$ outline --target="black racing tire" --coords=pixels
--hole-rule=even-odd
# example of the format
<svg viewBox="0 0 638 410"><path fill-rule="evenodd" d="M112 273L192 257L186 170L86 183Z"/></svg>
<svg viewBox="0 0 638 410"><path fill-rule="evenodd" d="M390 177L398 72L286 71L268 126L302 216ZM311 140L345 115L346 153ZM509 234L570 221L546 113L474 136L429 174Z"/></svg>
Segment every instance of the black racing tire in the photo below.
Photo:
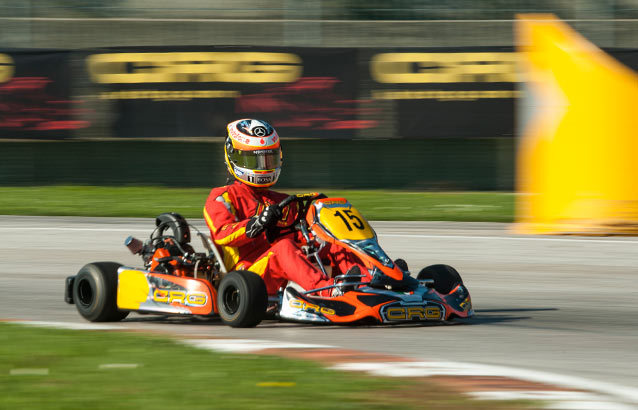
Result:
<svg viewBox="0 0 638 410"><path fill-rule="evenodd" d="M73 300L79 313L85 318L92 322L112 322L119 321L125 318L129 313L128 311L122 311L117 308L117 291L118 277L117 273L118 269L122 265L112 262L94 262L86 265L80 269L74 280L73 287Z"/></svg>
<svg viewBox="0 0 638 410"><path fill-rule="evenodd" d="M409 268L407 262L403 259L399 259L401 258L394 260L394 263L404 272L409 272Z"/></svg>
<svg viewBox="0 0 638 410"><path fill-rule="evenodd" d="M219 286L217 296L217 305L220 317L223 323L232 327L255 327L265 318L268 301L267 290L264 282L260 276L250 271L233 271L226 274L222 279Z"/></svg>
<svg viewBox="0 0 638 410"><path fill-rule="evenodd" d="M461 276L456 269L448 265L440 264L428 266L422 269L417 276L417 280L424 279L434 279L434 289L439 293L447 295L458 285L463 283Z"/></svg>

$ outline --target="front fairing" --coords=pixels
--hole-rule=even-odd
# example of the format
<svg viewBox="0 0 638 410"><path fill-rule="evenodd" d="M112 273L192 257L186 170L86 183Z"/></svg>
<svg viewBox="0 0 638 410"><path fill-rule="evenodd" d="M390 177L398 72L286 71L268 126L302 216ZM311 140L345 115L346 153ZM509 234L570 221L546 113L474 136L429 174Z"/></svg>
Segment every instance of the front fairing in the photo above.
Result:
<svg viewBox="0 0 638 410"><path fill-rule="evenodd" d="M381 270L375 268L372 278L368 286L375 288L385 289L402 292L414 292L419 286L419 281L412 277L407 272L402 272L402 280L397 280L384 274Z"/></svg>
<svg viewBox="0 0 638 410"><path fill-rule="evenodd" d="M428 303L440 304L445 320L451 316L468 317L473 314L469 293L464 285L460 285L447 295L441 295L432 288L421 284L407 272L402 271L379 246L375 232L357 209L344 198L323 198L313 202L308 211L306 221L315 238L325 242L338 244L358 256L368 269L371 280L356 290L360 292L380 293L396 298L399 307L393 306L388 317L397 317L406 312L406 320L410 318L410 308L416 309L412 312L418 320L421 315L432 311L422 312L417 309L432 307ZM431 315L425 319L432 319L435 315Z"/></svg>
<svg viewBox="0 0 638 410"><path fill-rule="evenodd" d="M468 290L464 284L460 284L447 295L438 292L433 288L425 286L419 286L414 293L421 296L425 300L435 301L440 303L446 307L446 320L456 317L463 318L473 317L474 313L472 306L471 297Z"/></svg>
<svg viewBox="0 0 638 410"><path fill-rule="evenodd" d="M306 219L309 227L315 237L322 241L337 244L357 255L372 274L376 270L398 282L403 280L404 274L385 253L378 243L376 234L365 218L345 198L326 198L315 201L310 208Z"/></svg>
<svg viewBox="0 0 638 410"><path fill-rule="evenodd" d="M463 318L469 317L474 314L472 306L471 298L468 290L463 284L459 284L450 294L443 296L444 301L449 307L450 314Z"/></svg>

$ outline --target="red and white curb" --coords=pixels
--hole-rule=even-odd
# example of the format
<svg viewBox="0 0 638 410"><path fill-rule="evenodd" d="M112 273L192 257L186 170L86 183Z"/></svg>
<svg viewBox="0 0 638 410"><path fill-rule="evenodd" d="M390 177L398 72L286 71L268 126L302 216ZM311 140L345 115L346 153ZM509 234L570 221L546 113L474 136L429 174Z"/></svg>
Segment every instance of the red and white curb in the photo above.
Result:
<svg viewBox="0 0 638 410"><path fill-rule="evenodd" d="M230 353L247 353L276 355L318 361L327 368L340 371L355 371L377 376L390 377L433 378L439 383L479 400L533 400L545 409L560 410L638 410L638 389L576 377L511 367L447 361L423 361L402 357L349 350L327 345L248 339L222 339L194 338L182 339L182 343L201 349ZM23 321L10 322L24 325L79 330L135 330L124 326L85 323Z"/></svg>
<svg viewBox="0 0 638 410"><path fill-rule="evenodd" d="M184 343L199 348L216 351L241 353L278 354L300 358L309 358L325 364L332 363L326 367L334 370L364 372L376 376L417 378L443 376L450 378L445 384L449 385L460 384L465 385L463 392L473 398L488 400L532 400L543 403L542 408L560 410L638 410L638 390L608 383L598 382L582 378L561 375L545 372L498 366L459 362L415 361L405 358L395 358L391 361L386 361L390 356L349 351L331 346L246 339L186 339ZM348 361L359 356L365 356L365 361Z"/></svg>
<svg viewBox="0 0 638 410"><path fill-rule="evenodd" d="M545 408L549 409L602 410L607 409L612 410L637 409L638 399L638 389L620 386L614 384L594 381L583 378L567 376L544 372L509 367L457 362L419 361L410 362L342 363L330 367L335 370L356 371L362 371L373 375L391 377L423 377L444 376L467 377L495 377L533 384L548 386L549 390L538 390L531 386L527 389L521 389L466 391L470 396L481 399L501 399L505 400L524 399L547 401Z"/></svg>

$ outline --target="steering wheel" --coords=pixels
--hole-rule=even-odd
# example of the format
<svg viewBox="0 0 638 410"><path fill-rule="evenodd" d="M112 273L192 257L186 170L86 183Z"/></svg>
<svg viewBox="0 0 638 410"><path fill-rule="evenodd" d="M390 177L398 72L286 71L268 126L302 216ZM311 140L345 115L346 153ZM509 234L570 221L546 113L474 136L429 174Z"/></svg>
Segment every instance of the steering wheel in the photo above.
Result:
<svg viewBox="0 0 638 410"><path fill-rule="evenodd" d="M296 231L295 227L305 216L312 202L317 199L327 198L325 194L313 192L315 193L311 193L291 195L286 198L277 205L282 213L284 208L293 202L299 203L299 205L295 219L288 225L280 228L279 235L284 235Z"/></svg>

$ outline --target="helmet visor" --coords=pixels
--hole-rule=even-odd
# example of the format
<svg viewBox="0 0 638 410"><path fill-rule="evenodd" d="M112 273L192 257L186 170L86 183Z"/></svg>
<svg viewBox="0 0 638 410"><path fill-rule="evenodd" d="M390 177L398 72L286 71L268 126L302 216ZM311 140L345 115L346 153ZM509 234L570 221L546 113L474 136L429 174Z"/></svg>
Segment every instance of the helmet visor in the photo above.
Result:
<svg viewBox="0 0 638 410"><path fill-rule="evenodd" d="M274 149L250 151L246 151L234 149L232 152L228 154L231 161L237 166L248 169L255 170L271 170L281 166L281 150L277 148Z"/></svg>

